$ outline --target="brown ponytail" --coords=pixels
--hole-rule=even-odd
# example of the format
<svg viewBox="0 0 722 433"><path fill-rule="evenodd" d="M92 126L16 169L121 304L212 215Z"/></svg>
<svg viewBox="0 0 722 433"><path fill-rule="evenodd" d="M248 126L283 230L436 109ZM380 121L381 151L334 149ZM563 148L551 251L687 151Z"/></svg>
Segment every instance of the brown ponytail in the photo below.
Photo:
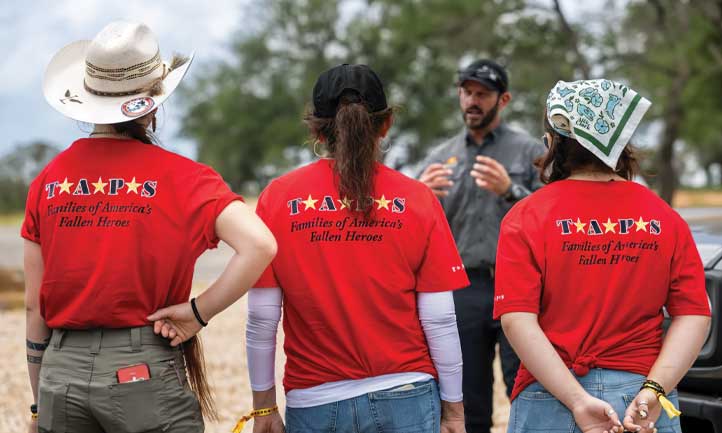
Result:
<svg viewBox="0 0 722 433"><path fill-rule="evenodd" d="M339 99L338 109L334 118L320 118L313 115L313 111L309 109L304 119L314 140L323 141L329 154L335 161L334 167L337 177L339 195L355 201L358 209L363 210L367 217L373 208L369 200L373 195L375 164L380 155L378 143L381 129L392 115L393 109L389 108L371 114L356 91L345 91Z"/></svg>
<svg viewBox="0 0 722 433"><path fill-rule="evenodd" d="M191 389L195 392L200 404L201 412L206 419L218 421L218 415L211 389L208 383L207 378L201 338L197 335L184 342L182 346Z"/></svg>

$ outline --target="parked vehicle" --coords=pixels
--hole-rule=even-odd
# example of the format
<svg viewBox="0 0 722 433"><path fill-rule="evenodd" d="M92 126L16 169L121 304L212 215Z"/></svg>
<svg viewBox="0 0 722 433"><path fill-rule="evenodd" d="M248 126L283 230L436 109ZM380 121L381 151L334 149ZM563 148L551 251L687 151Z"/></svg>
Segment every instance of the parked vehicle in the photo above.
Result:
<svg viewBox="0 0 722 433"><path fill-rule="evenodd" d="M691 433L722 433L722 231L710 232L709 228L693 227L693 234L705 267L706 285L712 312L712 321L707 339L697 360L678 386L683 431Z"/></svg>

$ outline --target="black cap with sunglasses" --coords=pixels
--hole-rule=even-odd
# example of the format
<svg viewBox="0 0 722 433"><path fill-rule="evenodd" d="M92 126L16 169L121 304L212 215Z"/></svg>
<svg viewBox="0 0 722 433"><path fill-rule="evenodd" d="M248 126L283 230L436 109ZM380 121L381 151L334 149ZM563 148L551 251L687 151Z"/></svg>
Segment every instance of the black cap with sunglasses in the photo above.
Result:
<svg viewBox="0 0 722 433"><path fill-rule="evenodd" d="M457 85L461 85L467 80L475 81L489 88L497 91L502 94L507 91L509 87L509 83L508 74L504 67L494 61L486 59L482 59L473 62L465 68L459 71Z"/></svg>

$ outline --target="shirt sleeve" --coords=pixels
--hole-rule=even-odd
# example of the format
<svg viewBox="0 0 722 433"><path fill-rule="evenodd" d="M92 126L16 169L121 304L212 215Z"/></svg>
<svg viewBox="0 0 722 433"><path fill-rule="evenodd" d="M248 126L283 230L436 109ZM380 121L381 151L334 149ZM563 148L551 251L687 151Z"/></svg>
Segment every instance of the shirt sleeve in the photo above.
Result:
<svg viewBox="0 0 722 433"><path fill-rule="evenodd" d="M275 233L273 227L270 223L270 216L268 211L267 211L271 194L267 193L271 185L269 185L259 196L256 208L256 213L263 222L272 232L274 236L278 239L278 233ZM280 286L275 276L273 269L273 260L264 271L259 279L253 286L253 288L279 288Z"/></svg>
<svg viewBox="0 0 722 433"><path fill-rule="evenodd" d="M466 287L470 285L445 215L440 203L429 189L428 191L432 222L426 244L424 257L421 264L416 273L417 281L416 292L437 292L454 290Z"/></svg>
<svg viewBox="0 0 722 433"><path fill-rule="evenodd" d="M704 268L699 254L688 226L681 218L678 224L678 238L671 264L670 288L667 296L666 307L671 316L688 315L711 315L709 303L705 288L705 279Z"/></svg>
<svg viewBox="0 0 722 433"><path fill-rule="evenodd" d="M39 196L40 192L38 191L40 182L36 181L32 182L29 188L25 208L25 215L21 230L21 236L26 239L39 244L41 243L40 232L40 227L39 212L38 208L39 204Z"/></svg>
<svg viewBox="0 0 722 433"><path fill-rule="evenodd" d="M495 290L493 318L498 319L503 314L513 312L522 312L539 313L542 283L542 268L540 264L543 260L539 254L542 250L541 239L534 237L534 233L530 232L530 224L525 224L522 208L517 206L502 220L496 258L495 279Z"/></svg>
<svg viewBox="0 0 722 433"><path fill-rule="evenodd" d="M418 313L420 322L427 341L431 358L439 376L440 395L442 400L450 402L463 402L462 381L463 364L453 296L451 292L440 292L438 293L418 293L417 300Z"/></svg>
<svg viewBox="0 0 722 433"><path fill-rule="evenodd" d="M279 288L267 290L251 289L248 294L248 315L246 329L246 346L248 370L252 391L265 391L272 388L275 383L275 359L277 331L281 316L282 298L282 293Z"/></svg>
<svg viewBox="0 0 722 433"><path fill-rule="evenodd" d="M190 220L193 224L197 224L195 232L203 238L206 249L215 248L220 240L215 231L215 222L219 214L233 201L238 200L243 201L242 197L232 191L220 175L208 166L202 165L190 184L191 192L188 207L191 213Z"/></svg>

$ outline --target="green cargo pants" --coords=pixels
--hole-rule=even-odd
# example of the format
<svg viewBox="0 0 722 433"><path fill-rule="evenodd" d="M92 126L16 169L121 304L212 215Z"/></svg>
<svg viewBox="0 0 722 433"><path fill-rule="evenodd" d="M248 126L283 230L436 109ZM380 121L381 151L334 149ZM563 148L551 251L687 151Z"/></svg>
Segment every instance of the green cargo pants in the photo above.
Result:
<svg viewBox="0 0 722 433"><path fill-rule="evenodd" d="M187 381L184 359L180 348L172 348L167 340L153 333L152 326L138 328L77 330L54 330L42 362L39 385L38 412L39 432L78 433L204 432L204 425L198 401ZM123 383L118 383L116 370L141 363L148 364L151 380Z"/></svg>

